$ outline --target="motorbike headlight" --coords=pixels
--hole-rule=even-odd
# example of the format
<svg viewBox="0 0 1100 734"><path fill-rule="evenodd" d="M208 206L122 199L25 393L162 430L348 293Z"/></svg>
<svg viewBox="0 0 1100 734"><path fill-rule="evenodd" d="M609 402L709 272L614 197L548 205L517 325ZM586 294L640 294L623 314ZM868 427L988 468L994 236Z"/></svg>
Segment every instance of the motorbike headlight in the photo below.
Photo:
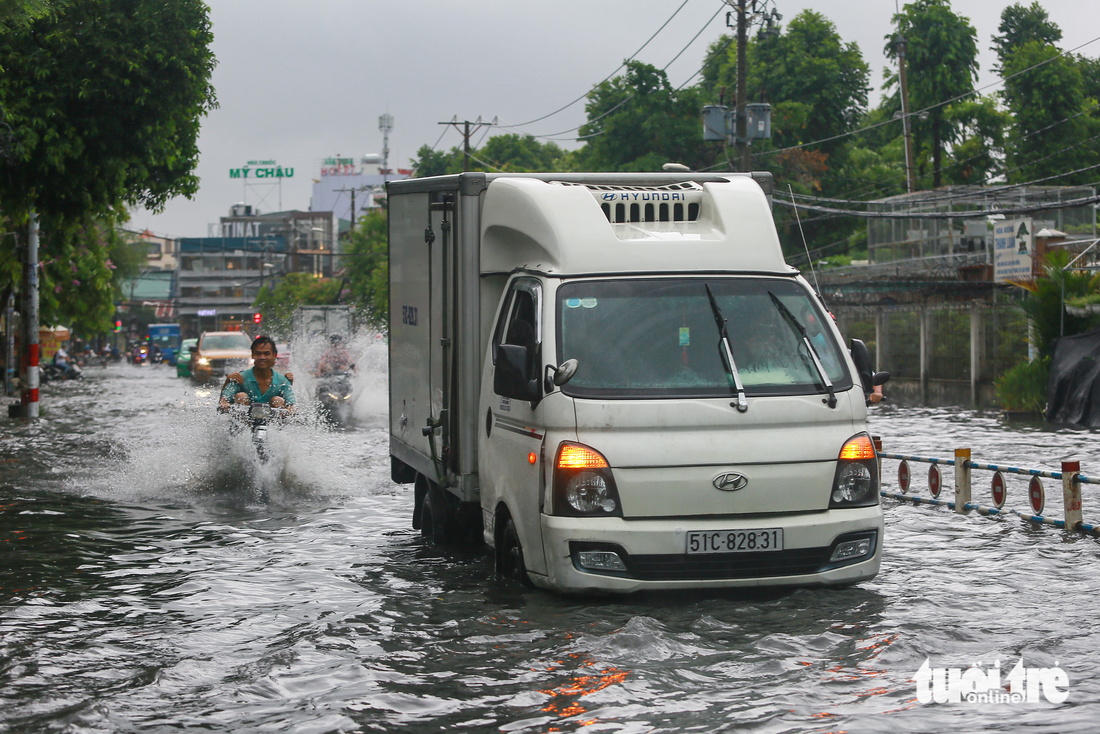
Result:
<svg viewBox="0 0 1100 734"><path fill-rule="evenodd" d="M839 455L830 497L829 509L873 506L879 503L879 477L875 449L869 435L860 433L846 441Z"/></svg>
<svg viewBox="0 0 1100 734"><path fill-rule="evenodd" d="M199 365L206 365L210 364L208 359L204 357L200 357L197 361Z"/></svg>
<svg viewBox="0 0 1100 734"><path fill-rule="evenodd" d="M560 516L605 517L609 516L622 517L622 509L613 475L608 463L600 453L586 446L563 442L559 448L553 476L553 514Z"/></svg>

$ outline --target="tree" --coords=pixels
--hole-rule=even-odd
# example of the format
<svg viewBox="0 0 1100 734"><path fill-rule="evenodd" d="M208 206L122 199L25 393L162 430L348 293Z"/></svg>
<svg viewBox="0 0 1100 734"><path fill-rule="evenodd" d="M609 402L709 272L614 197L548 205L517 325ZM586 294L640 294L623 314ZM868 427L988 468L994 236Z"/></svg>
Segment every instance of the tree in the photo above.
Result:
<svg viewBox="0 0 1100 734"><path fill-rule="evenodd" d="M998 30L1001 35L992 37L993 44L991 48L998 56L999 64L994 70L1002 74L1007 61L1016 49L1028 42L1035 41L1045 45L1055 45L1062 37L1062 33L1058 25L1050 21L1047 11L1041 7L1036 0L1028 7L1019 2L1004 8L1001 14L1001 20Z"/></svg>
<svg viewBox="0 0 1100 734"><path fill-rule="evenodd" d="M541 143L531 135L504 134L491 137L484 146L476 150L476 157L482 162L491 164L497 169L510 172L533 172L561 170L566 154L559 146L552 142Z"/></svg>
<svg viewBox="0 0 1100 734"><path fill-rule="evenodd" d="M532 136L516 134L501 134L490 138L484 146L471 152L470 171L490 171L525 172L567 170L569 155L553 142L542 143ZM425 144L417 152L418 158L412 162L417 177L462 173L464 154L460 148L452 148L449 152L435 151Z"/></svg>
<svg viewBox="0 0 1100 734"><path fill-rule="evenodd" d="M461 149L453 148L448 152L434 150L429 146L425 144L417 152L417 158L413 159L411 163L415 173L418 178L462 172L463 157Z"/></svg>
<svg viewBox="0 0 1100 734"><path fill-rule="evenodd" d="M337 303L340 295L341 280L323 278L304 272L289 272L273 287L266 286L261 288L253 304L254 308L261 312L266 320L265 330L277 333L287 333L294 311L300 305L333 305Z"/></svg>
<svg viewBox="0 0 1100 734"><path fill-rule="evenodd" d="M1009 181L1026 181L1059 174L1077 167L1075 162L1095 157L1100 148L1092 138L1100 132L1100 123L1093 108L1097 100L1085 97L1085 83L1081 72L1083 67L1070 57L1061 55L1056 47L1036 41L1028 41L1014 51L1005 61L1006 80L1002 96L1013 121L1010 140L1006 144L1006 160ZM1077 183L1086 185L1096 178L1090 171L1071 177L1062 177L1056 183L1061 185Z"/></svg>
<svg viewBox="0 0 1100 734"><path fill-rule="evenodd" d="M749 42L747 84L751 99L772 103L772 146L781 148L829 138L852 130L865 112L868 98L869 69L856 43L844 43L832 22L816 11L803 10L776 36ZM713 100L723 96L722 89L736 89L736 44L726 35L711 45L704 71L703 85ZM845 140L825 141L817 148L829 155L846 145Z"/></svg>
<svg viewBox="0 0 1100 734"><path fill-rule="evenodd" d="M193 172L198 156L197 137L200 119L216 104L209 78L215 61L208 47L212 39L206 6L199 0L176 0L170 4L146 0L83 0L65 5L21 30L0 35L0 64L6 72L0 79L0 104L12 133L11 146L0 170L0 199L9 212L35 207L45 221L120 208L127 204L158 208L174 195L193 195L199 183Z"/></svg>
<svg viewBox="0 0 1100 734"><path fill-rule="evenodd" d="M31 207L38 212L42 228L43 318L69 309L71 317L88 325L105 323L114 310L109 296L110 269L107 265L115 224L123 219L127 204L159 209L171 196L194 194L199 182L193 172L198 156L197 138L200 118L216 105L209 79L215 61L208 47L212 39L206 6L199 0L83 0L52 3L18 2L14 5L30 9L19 22L7 23L0 36L0 170L0 209L13 231L25 232ZM4 267L5 287L15 287L19 275Z"/></svg>
<svg viewBox="0 0 1100 734"><path fill-rule="evenodd" d="M945 146L955 141L960 131L959 122L949 119L942 104L973 91L978 68L976 32L967 19L954 13L951 9L949 0L917 0L904 6L901 13L894 16L897 34L907 39L906 61L908 73L910 110L929 109L927 123L913 117L914 135L927 140L932 162L933 188L942 186L942 157ZM896 37L888 37L884 53L893 60L897 58ZM895 75L889 82L896 85L898 79Z"/></svg>
<svg viewBox="0 0 1100 734"><path fill-rule="evenodd" d="M586 106L588 122L578 130L587 143L578 154L578 165L589 171L660 171L665 162L678 162L696 169L707 166L714 158L714 152L702 141L699 111L703 105L703 96L697 88L673 90L665 73L653 66L636 61L627 61L625 73L599 85L590 92Z"/></svg>
<svg viewBox="0 0 1100 734"><path fill-rule="evenodd" d="M345 259L349 297L366 315L366 320L377 328L383 328L387 321L389 312L388 267L388 243L387 212L383 209L376 209L361 218L356 231L352 234L346 247Z"/></svg>
<svg viewBox="0 0 1100 734"><path fill-rule="evenodd" d="M989 178L1000 171L1005 141L1005 132L1011 121L1010 116L999 107L995 98L978 96L962 100L946 107L945 116L949 123L958 126L960 142L953 146L950 154L952 161L944 170L944 176L950 184L986 184Z"/></svg>

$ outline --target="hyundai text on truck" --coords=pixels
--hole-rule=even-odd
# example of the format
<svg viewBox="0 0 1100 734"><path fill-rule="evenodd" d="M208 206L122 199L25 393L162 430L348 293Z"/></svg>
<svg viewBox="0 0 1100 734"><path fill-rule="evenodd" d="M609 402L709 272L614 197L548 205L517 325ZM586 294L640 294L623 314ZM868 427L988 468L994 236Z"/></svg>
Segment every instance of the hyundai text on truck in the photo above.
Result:
<svg viewBox="0 0 1100 734"><path fill-rule="evenodd" d="M854 339L848 349L822 302L799 272L785 262L770 210L771 174L465 174L389 182L389 345L391 478L414 484L413 526L435 542L484 541L494 552L498 572L555 591L575 593L782 585L846 585L873 578L880 567L883 531L876 452L866 426L866 397L888 375L872 373L867 347Z"/></svg>

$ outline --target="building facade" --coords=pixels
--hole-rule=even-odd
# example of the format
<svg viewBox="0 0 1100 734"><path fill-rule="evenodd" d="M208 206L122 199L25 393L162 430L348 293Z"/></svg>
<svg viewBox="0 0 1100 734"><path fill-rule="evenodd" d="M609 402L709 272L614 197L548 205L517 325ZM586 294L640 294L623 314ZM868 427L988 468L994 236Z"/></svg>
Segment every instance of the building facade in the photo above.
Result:
<svg viewBox="0 0 1100 734"><path fill-rule="evenodd" d="M217 224L220 235L202 238L180 238L179 243L179 318L183 335L193 337L204 331L223 330L250 330L256 312L253 305L261 288L274 286L287 272L305 272L321 277L331 277L339 265L339 244L332 212L314 212L292 211L258 214L249 206L238 204Z"/></svg>

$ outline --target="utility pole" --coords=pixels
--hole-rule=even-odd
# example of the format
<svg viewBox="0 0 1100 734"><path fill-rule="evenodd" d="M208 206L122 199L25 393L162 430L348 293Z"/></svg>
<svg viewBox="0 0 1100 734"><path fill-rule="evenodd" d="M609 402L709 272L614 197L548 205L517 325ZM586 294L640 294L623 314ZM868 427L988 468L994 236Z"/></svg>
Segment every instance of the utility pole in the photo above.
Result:
<svg viewBox="0 0 1100 734"><path fill-rule="evenodd" d="M895 38L899 67L899 77L902 121L905 147L907 192L911 194L916 190L913 153L907 87L906 64L906 55L907 39L900 35Z"/></svg>
<svg viewBox="0 0 1100 734"><path fill-rule="evenodd" d="M468 121L459 122L456 115L451 121L437 123L437 124L454 126L457 130L461 124L464 129L461 133L464 138L464 155L463 172L469 171L470 146L470 137L483 127L494 126L498 125L495 116L492 122L484 122L480 116L474 122ZM474 126L472 131L470 126Z"/></svg>
<svg viewBox="0 0 1100 734"><path fill-rule="evenodd" d="M23 286L24 294L24 338L26 366L26 381L22 393L22 400L25 418L29 420L39 418L39 372L40 352L39 329L39 290L38 267L39 230L37 212L32 208L30 212Z"/></svg>
<svg viewBox="0 0 1100 734"><path fill-rule="evenodd" d="M350 233L355 231L356 218L357 212L355 206L356 192L364 190L368 187L364 186L359 188L346 188L333 190L336 192L346 193L350 193L351 203L351 218Z"/></svg>
<svg viewBox="0 0 1100 734"><path fill-rule="evenodd" d="M737 80L736 103L736 137L740 152L740 158L739 167L741 171L752 171L751 150L748 139L747 116L747 21L746 8L747 0L737 0Z"/></svg>

